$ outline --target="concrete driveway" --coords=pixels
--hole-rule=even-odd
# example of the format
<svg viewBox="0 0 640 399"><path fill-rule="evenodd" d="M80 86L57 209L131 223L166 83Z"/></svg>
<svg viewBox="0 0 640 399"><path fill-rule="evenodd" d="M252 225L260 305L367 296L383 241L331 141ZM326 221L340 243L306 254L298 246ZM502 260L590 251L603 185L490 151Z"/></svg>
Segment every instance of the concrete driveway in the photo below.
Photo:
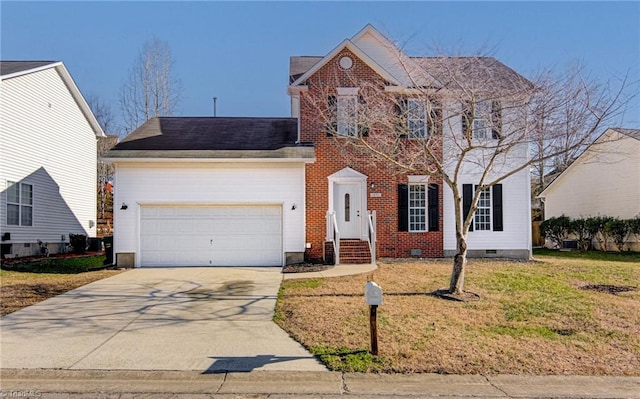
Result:
<svg viewBox="0 0 640 399"><path fill-rule="evenodd" d="M308 351L292 339L272 321L276 297L282 277L279 268L160 268L131 270L107 279L98 281L3 317L0 321L1 368L103 369L118 370L197 370L206 373L259 370L325 370Z"/></svg>

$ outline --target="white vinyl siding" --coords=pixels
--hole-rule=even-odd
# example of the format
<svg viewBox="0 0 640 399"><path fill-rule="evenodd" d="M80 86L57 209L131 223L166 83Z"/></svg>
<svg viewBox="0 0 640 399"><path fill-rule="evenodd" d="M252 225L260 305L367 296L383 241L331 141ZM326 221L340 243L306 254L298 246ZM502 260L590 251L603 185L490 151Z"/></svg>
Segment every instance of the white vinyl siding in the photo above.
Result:
<svg viewBox="0 0 640 399"><path fill-rule="evenodd" d="M611 130L597 142L602 143L593 145L586 151L560 176L547 189L544 194L545 218L557 217L563 215L573 218L578 218L602 215L630 219L640 215L640 155L640 140L619 134Z"/></svg>
<svg viewBox="0 0 640 399"><path fill-rule="evenodd" d="M0 190L2 194L0 201L0 230L11 233L11 242L60 242L62 236L73 232L95 237L96 207L96 138L95 133L56 69L50 68L38 72L2 80L2 95L0 99L0 143ZM33 205L32 226L6 226L6 190L8 181L32 185Z"/></svg>
<svg viewBox="0 0 640 399"><path fill-rule="evenodd" d="M116 164L114 226L116 233L114 237L114 253L135 253L137 266L140 265L141 209L145 207L162 206L190 208L194 206L213 207L266 207L271 210L275 207L281 209L282 227L282 252L305 252L305 238L304 163L182 163L120 163ZM120 210L122 202L128 205L127 210ZM248 246L242 250L250 251L252 249Z"/></svg>

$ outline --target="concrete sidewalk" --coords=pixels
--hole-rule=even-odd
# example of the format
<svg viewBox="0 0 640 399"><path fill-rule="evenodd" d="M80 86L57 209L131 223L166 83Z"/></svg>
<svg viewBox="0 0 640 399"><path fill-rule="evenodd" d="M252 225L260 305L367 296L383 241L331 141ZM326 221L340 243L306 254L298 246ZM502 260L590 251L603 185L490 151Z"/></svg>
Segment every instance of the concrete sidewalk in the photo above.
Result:
<svg viewBox="0 0 640 399"><path fill-rule="evenodd" d="M112 398L132 397L159 398L179 397L200 398L276 398L280 397L327 398L346 396L378 399L396 397L447 398L640 398L640 377L539 376L499 375L495 376L420 374L408 375L366 374L327 372L256 371L245 373L215 373L211 374L183 371L114 371L68 370L28 370L4 369L2 373L2 397L21 397L68 398L91 397Z"/></svg>

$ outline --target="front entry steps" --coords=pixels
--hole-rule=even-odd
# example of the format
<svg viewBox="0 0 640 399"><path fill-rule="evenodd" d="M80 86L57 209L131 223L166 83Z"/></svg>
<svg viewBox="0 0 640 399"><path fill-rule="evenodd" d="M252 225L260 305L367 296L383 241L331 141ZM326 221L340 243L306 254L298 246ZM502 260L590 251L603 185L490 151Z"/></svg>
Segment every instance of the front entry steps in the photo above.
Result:
<svg viewBox="0 0 640 399"><path fill-rule="evenodd" d="M371 264L371 255L368 242L355 239L340 239L340 264ZM325 263L335 264L335 254L332 242L325 242Z"/></svg>

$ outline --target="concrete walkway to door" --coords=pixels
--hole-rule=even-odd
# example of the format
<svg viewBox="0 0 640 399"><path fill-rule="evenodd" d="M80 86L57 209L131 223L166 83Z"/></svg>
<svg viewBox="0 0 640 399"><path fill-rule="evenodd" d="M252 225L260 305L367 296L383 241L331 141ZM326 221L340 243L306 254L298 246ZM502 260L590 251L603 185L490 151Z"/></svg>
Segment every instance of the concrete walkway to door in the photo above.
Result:
<svg viewBox="0 0 640 399"><path fill-rule="evenodd" d="M325 371L313 356L272 321L275 302L282 277L281 268L158 268L154 269L135 269L82 287L6 316L0 320L1 368L6 369L52 369L153 370L196 370L206 373L227 371L277 370Z"/></svg>

